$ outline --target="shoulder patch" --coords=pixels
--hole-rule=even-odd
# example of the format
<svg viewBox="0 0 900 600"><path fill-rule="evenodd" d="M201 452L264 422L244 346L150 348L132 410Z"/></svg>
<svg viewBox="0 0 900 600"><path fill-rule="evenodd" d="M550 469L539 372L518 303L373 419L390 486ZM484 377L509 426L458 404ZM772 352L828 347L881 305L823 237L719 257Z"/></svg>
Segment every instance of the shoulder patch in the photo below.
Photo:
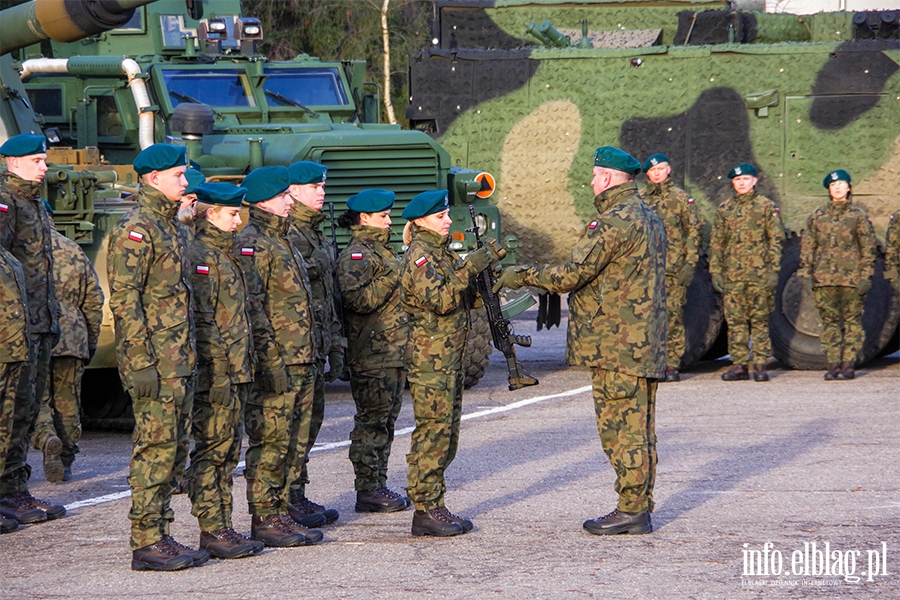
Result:
<svg viewBox="0 0 900 600"><path fill-rule="evenodd" d="M0 203L0 212L8 212L9 208L8 204Z"/></svg>
<svg viewBox="0 0 900 600"><path fill-rule="evenodd" d="M867 221L871 224L872 224L872 219L869 217L867 217Z"/></svg>
<svg viewBox="0 0 900 600"><path fill-rule="evenodd" d="M588 226L589 227L587 228L592 230L596 228L598 224L598 221L594 220L596 221L592 221Z"/></svg>
<svg viewBox="0 0 900 600"><path fill-rule="evenodd" d="M695 203L695 199L691 197L688 198L688 202L689 204L693 204Z"/></svg>
<svg viewBox="0 0 900 600"><path fill-rule="evenodd" d="M209 266L205 265L197 265L196 268L196 273L201 274L209 274L210 270Z"/></svg>
<svg viewBox="0 0 900 600"><path fill-rule="evenodd" d="M241 250L241 255L244 256L253 256L254 254L254 248L252 247L242 247Z"/></svg>
<svg viewBox="0 0 900 600"><path fill-rule="evenodd" d="M130 231L127 237L133 241L139 242L142 242L145 236L141 233L136 231Z"/></svg>
<svg viewBox="0 0 900 600"><path fill-rule="evenodd" d="M426 256L422 256L414 261L414 263L417 267L421 267L426 264L428 260Z"/></svg>
<svg viewBox="0 0 900 600"><path fill-rule="evenodd" d="M894 216L893 213L890 217L890 221L893 221L894 220Z"/></svg>
<svg viewBox="0 0 900 600"><path fill-rule="evenodd" d="M780 208L776 206L775 205L774 209L776 213L780 213Z"/></svg>
<svg viewBox="0 0 900 600"><path fill-rule="evenodd" d="M364 255L360 252L355 252L351 253L351 260L363 260Z"/></svg>

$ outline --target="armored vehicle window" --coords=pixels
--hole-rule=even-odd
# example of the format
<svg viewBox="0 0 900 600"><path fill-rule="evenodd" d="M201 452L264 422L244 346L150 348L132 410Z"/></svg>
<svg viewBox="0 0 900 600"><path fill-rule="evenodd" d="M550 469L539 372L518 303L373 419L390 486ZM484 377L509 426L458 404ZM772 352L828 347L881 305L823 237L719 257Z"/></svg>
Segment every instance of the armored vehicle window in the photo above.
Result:
<svg viewBox="0 0 900 600"><path fill-rule="evenodd" d="M35 112L40 114L49 120L57 121L63 117L62 88L28 88L27 93Z"/></svg>
<svg viewBox="0 0 900 600"><path fill-rule="evenodd" d="M144 7L138 7L129 21L123 25L113 30L112 33L123 33L125 34L144 33Z"/></svg>
<svg viewBox="0 0 900 600"><path fill-rule="evenodd" d="M231 70L183 70L167 69L162 72L167 93L173 108L182 102L207 104L214 107L228 108L233 107L255 107L255 102L250 92L247 80L243 71L235 69Z"/></svg>
<svg viewBox="0 0 900 600"><path fill-rule="evenodd" d="M184 48L185 44L184 35L189 34L196 37L197 33L197 29L186 28L184 24L184 20L182 15L160 15L160 30L162 34L164 48Z"/></svg>
<svg viewBox="0 0 900 600"><path fill-rule="evenodd" d="M97 104L97 135L103 137L117 137L125 135L121 116L118 109L115 98L110 95L108 96L98 96L94 97Z"/></svg>
<svg viewBox="0 0 900 600"><path fill-rule="evenodd" d="M276 107L292 106L296 103L305 106L327 106L348 105L347 99L338 70L334 68L317 68L313 69L265 69L266 77L264 87L269 104Z"/></svg>

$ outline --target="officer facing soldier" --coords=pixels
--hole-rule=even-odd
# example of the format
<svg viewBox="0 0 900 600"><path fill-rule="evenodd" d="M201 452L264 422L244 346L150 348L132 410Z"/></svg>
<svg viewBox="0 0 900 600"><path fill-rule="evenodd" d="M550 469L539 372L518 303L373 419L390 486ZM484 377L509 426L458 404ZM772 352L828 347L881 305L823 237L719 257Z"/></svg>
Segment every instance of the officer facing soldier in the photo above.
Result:
<svg viewBox="0 0 900 600"><path fill-rule="evenodd" d="M666 290L668 324L666 346L666 368L664 382L676 382L680 380L679 367L686 348L685 332L683 324L683 314L687 290L692 281L698 260L701 241L701 221L693 198L676 186L670 177L672 171L669 159L665 154L658 153L648 157L643 166L649 182L643 197L645 202L660 218L665 226L667 239Z"/></svg>
<svg viewBox="0 0 900 600"><path fill-rule="evenodd" d="M825 351L828 368L824 378L828 380L855 378L854 367L866 337L862 326L862 316L865 296L871 287L876 258L876 243L873 229L863 208L852 202L851 177L846 171L839 169L827 174L822 185L829 191L830 199L827 204L816 209L808 218L801 245L801 257L798 274L812 291L823 325L820 341Z"/></svg>
<svg viewBox="0 0 900 600"><path fill-rule="evenodd" d="M721 376L725 381L748 380L751 361L750 345L752 340L752 373L754 381L769 381L764 363L771 354L769 334L769 318L774 306L774 297L778 279L784 232L779 210L773 201L757 193L758 171L752 164L742 163L732 168L728 174L735 193L717 209L710 239L710 272L714 288L723 294L725 320L728 328L728 346L734 366Z"/></svg>

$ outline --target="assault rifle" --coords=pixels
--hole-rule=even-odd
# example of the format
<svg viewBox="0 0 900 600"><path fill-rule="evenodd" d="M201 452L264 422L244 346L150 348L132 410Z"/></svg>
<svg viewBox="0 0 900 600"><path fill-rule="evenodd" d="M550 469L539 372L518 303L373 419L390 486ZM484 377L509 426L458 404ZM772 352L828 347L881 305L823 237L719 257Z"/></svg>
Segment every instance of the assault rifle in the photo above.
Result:
<svg viewBox="0 0 900 600"><path fill-rule="evenodd" d="M494 347L503 354L507 362L509 390L513 391L525 387L536 385L540 382L527 373L517 359L513 345L517 344L524 347L530 347L532 342L531 336L513 334L511 322L504 314L498 295L494 293L492 289L496 281L492 268L487 268L476 276L477 289L483 301L487 315L492 336ZM477 247L481 248L485 245L481 238L476 219L475 209L473 205L469 205L469 210L473 226L465 231L474 233Z"/></svg>

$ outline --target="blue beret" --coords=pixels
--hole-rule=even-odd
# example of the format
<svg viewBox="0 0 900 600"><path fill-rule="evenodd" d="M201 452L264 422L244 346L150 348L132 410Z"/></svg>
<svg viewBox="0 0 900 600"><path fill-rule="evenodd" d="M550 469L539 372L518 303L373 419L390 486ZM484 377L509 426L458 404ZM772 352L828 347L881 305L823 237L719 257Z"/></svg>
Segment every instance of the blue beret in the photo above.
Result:
<svg viewBox="0 0 900 600"><path fill-rule="evenodd" d="M290 175L287 167L281 166L265 166L253 170L244 178L242 185L247 191L245 199L247 203L254 204L268 200L286 191L290 186Z"/></svg>
<svg viewBox="0 0 900 600"><path fill-rule="evenodd" d="M205 183L206 181L205 177L200 171L193 168L188 168L186 171L185 176L188 182L184 194L191 194L196 192L196 188Z"/></svg>
<svg viewBox="0 0 900 600"><path fill-rule="evenodd" d="M410 220L423 217L449 209L448 191L447 189L422 192L414 197L403 211L401 216L405 219Z"/></svg>
<svg viewBox="0 0 900 600"><path fill-rule="evenodd" d="M316 184L325 182L327 175L327 167L319 163L308 161L300 161L290 165L289 169L290 175L290 181L292 185Z"/></svg>
<svg viewBox="0 0 900 600"><path fill-rule="evenodd" d="M823 185L827 190L832 182L841 180L846 182L849 184L851 181L851 177L848 172L842 169L838 169L831 172L824 178Z"/></svg>
<svg viewBox="0 0 900 600"><path fill-rule="evenodd" d="M233 184L224 182L209 182L198 186L195 191L198 197L198 201L204 203L218 206L235 207L240 207L248 191L245 187L239 187Z"/></svg>
<svg viewBox="0 0 900 600"><path fill-rule="evenodd" d="M162 171L173 168L183 166L187 166L187 156L185 147L162 143L158 143L147 147L138 154L133 163L133 167L139 176L144 175L153 171Z"/></svg>
<svg viewBox="0 0 900 600"><path fill-rule="evenodd" d="M670 163L669 159L666 154L661 153L657 153L650 156L646 161L643 166L643 171L645 172L654 167L662 163Z"/></svg>
<svg viewBox="0 0 900 600"><path fill-rule="evenodd" d="M44 205L49 215L53 215L54 211L48 200L44 198L41 198Z"/></svg>
<svg viewBox="0 0 900 600"><path fill-rule="evenodd" d="M47 151L47 140L43 135L27 134L20 134L10 138L0 146L0 155L7 157L18 157L44 153Z"/></svg>
<svg viewBox="0 0 900 600"><path fill-rule="evenodd" d="M394 205L395 193L391 191L380 189L365 189L349 197L347 201L347 205L350 210L360 213L375 213L390 209Z"/></svg>
<svg viewBox="0 0 900 600"><path fill-rule="evenodd" d="M594 165L610 169L622 171L630 174L635 175L641 172L641 165L639 161L629 154L620 149L610 146L598 147L595 152L594 159Z"/></svg>
<svg viewBox="0 0 900 600"><path fill-rule="evenodd" d="M735 166L729 171L728 176L731 180L732 179L739 176L745 176L747 175L756 177L759 174L755 166L749 163L742 163Z"/></svg>

